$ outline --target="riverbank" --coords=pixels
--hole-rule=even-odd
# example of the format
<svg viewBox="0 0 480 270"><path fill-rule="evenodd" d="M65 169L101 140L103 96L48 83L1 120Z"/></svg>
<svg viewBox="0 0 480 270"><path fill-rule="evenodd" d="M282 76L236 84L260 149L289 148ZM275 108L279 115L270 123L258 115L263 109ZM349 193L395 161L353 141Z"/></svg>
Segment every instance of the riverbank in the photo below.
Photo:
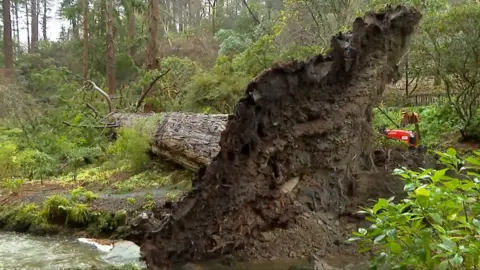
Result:
<svg viewBox="0 0 480 270"><path fill-rule="evenodd" d="M56 179L48 181L31 181L23 184L14 190L10 189L0 189L0 230L27 233L38 235L62 234L96 238L118 238L125 234L125 227L129 221L142 214L151 214L151 209L156 205L161 205L167 200L174 200L183 192L190 188L190 181L187 174L182 171L167 171L132 174L127 172L118 172L102 179L89 179L83 178L76 181L65 181L65 179ZM171 181L171 177L177 177L176 181Z"/></svg>

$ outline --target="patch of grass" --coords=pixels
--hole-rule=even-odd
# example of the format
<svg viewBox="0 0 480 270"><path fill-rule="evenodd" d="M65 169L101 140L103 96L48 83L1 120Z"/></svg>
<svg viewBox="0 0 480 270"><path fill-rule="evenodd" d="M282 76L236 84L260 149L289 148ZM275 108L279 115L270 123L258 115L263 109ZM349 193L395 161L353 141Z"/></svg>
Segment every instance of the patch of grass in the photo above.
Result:
<svg viewBox="0 0 480 270"><path fill-rule="evenodd" d="M131 191L135 189L148 188L157 188L176 184L187 181L190 182L191 172L187 171L162 171L157 170L153 171L146 171L135 175L124 181L116 182L113 186L121 193L126 193Z"/></svg>
<svg viewBox="0 0 480 270"><path fill-rule="evenodd" d="M83 183L104 183L108 181L111 177L120 172L129 169L125 166L121 166L114 168L108 168L105 166L98 166L96 167L86 168L78 170L75 181ZM58 180L64 182L68 183L73 181L74 177L73 173L69 173L69 174L59 177Z"/></svg>
<svg viewBox="0 0 480 270"><path fill-rule="evenodd" d="M71 191L70 190L70 194L71 196L73 201L78 201L83 198L86 202L90 202L95 200L99 198L99 195L87 190L83 187L78 187Z"/></svg>
<svg viewBox="0 0 480 270"><path fill-rule="evenodd" d="M167 192L165 196L166 200L171 201L178 201L178 200L185 192L185 191L177 189Z"/></svg>
<svg viewBox="0 0 480 270"><path fill-rule="evenodd" d="M147 193L145 196L145 203L142 208L145 209L151 210L153 208L154 204L154 202L153 197L151 193Z"/></svg>
<svg viewBox="0 0 480 270"><path fill-rule="evenodd" d="M25 180L22 178L16 178L10 179L12 178L6 178L8 179L4 179L1 184L2 189L3 189L12 193L16 193L15 194L21 191L25 183Z"/></svg>
<svg viewBox="0 0 480 270"><path fill-rule="evenodd" d="M135 198L133 198L129 197L128 199L127 197L127 201L130 206L134 206L136 203L136 202Z"/></svg>

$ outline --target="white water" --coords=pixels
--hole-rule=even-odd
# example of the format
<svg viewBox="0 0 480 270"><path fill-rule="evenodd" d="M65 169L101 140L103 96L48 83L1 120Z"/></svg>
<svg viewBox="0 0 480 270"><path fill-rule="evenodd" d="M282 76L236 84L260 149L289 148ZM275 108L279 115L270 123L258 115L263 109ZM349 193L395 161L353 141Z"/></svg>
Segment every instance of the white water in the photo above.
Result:
<svg viewBox="0 0 480 270"><path fill-rule="evenodd" d="M38 237L22 234L0 232L0 269L55 269L78 268L88 268L94 266L99 267L113 265L135 264L142 265L139 261L139 251L138 246L132 245L131 242L121 241L110 248L103 246L103 251L93 245L86 243L82 243L79 239L56 237Z"/></svg>

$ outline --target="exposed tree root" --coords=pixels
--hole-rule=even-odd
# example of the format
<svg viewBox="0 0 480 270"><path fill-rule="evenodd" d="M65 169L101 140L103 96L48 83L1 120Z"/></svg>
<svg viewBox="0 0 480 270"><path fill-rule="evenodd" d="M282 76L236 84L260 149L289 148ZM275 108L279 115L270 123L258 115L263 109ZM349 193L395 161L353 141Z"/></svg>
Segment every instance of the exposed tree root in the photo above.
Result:
<svg viewBox="0 0 480 270"><path fill-rule="evenodd" d="M262 233L279 228L287 228L300 213L310 210L343 213L353 205L355 178L352 173L368 167L372 144L372 109L378 102L386 84L394 77L396 65L407 48L408 41L421 17L420 13L412 8L400 6L380 13L368 13L363 20L359 18L354 21L352 35L348 37L340 34L332 39L332 50L325 56L319 55L307 61L279 64L261 74L250 83L243 98L236 105L220 138L220 151L207 167L202 168L193 183L193 190L183 198L161 229L150 233L142 246L142 252L149 268L158 269L174 263L206 259L254 245ZM313 198L311 203L300 203L295 198L308 196ZM300 180L286 189L285 183L296 178ZM355 50L349 51L348 43Z"/></svg>

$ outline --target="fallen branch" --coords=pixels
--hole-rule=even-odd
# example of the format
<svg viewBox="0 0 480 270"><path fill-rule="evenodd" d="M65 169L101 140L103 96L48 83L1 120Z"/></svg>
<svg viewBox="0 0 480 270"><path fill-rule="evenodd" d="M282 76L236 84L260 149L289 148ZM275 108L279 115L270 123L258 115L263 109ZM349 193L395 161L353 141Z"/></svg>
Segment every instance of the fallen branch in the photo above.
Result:
<svg viewBox="0 0 480 270"><path fill-rule="evenodd" d="M136 113L143 102L146 96L150 91L158 80L163 77L167 74L168 74L170 70L168 70L162 74L158 76L151 82L149 86L142 94L137 103L135 110Z"/></svg>
<svg viewBox="0 0 480 270"><path fill-rule="evenodd" d="M99 114L98 112L91 104L87 103L86 106L92 110L94 112L95 116L97 116L98 118Z"/></svg>
<svg viewBox="0 0 480 270"><path fill-rule="evenodd" d="M105 99L107 101L109 112L110 114L112 111L112 101L109 95L99 87L92 81L82 77L82 76L79 75L66 70L67 73L72 75L76 77L85 81L86 82L90 83L95 90L102 94L102 95Z"/></svg>
<svg viewBox="0 0 480 270"><path fill-rule="evenodd" d="M99 126L81 125L76 125L69 123L65 121L62 121L62 123L68 126L74 127L89 128L96 128L100 129L111 128L116 128L121 127L118 124L114 123L105 124L104 126Z"/></svg>

